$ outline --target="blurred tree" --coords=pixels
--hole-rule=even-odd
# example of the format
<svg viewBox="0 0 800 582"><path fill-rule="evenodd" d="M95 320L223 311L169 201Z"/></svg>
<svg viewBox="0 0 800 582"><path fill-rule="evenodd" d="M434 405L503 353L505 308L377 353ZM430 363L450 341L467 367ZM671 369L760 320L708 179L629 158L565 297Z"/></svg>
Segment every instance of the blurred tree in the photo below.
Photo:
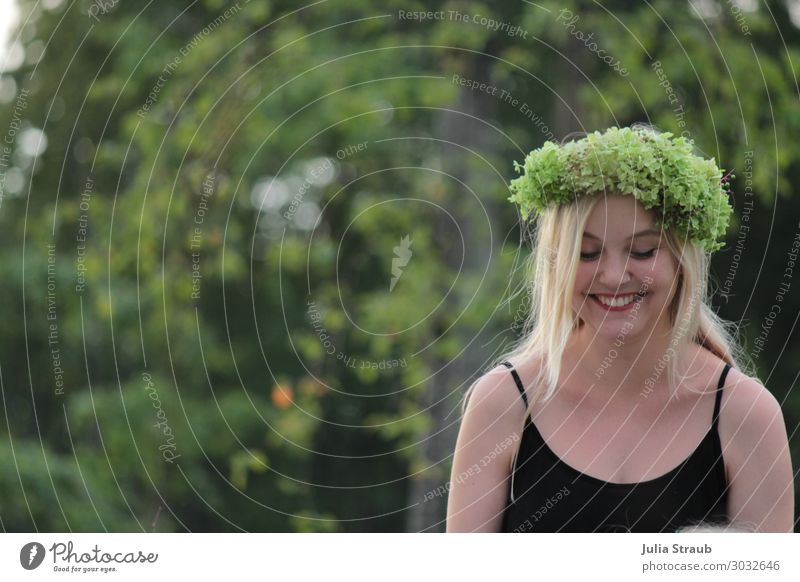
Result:
<svg viewBox="0 0 800 582"><path fill-rule="evenodd" d="M521 281L514 209L505 201L512 162L547 139L560 139L567 133L648 120L665 130L686 131L725 167L745 168L745 152L752 152L754 200L750 234L720 313L745 324L751 341L770 307L754 300L750 272L768 297L777 288L800 213L793 188L800 152L788 145L800 122L797 101L798 32L782 3L771 1L741 14L714 0L676 11L674 2L444 2L323 2L301 8L290 2L180 2L158 5L67 3L24 1L19 42L27 55L23 65L2 75L0 126L12 142L3 162L2 221L5 324L0 332L0 376L8 437L0 446L6 472L0 482L0 516L4 530L213 531L443 531L446 496L430 494L446 487L463 391L515 334L520 300L504 301ZM780 366L798 345L781 346L795 326L787 317L776 323L760 359L766 384L784 401L788 424L796 427L800 408L791 368ZM446 17L422 22L399 17L399 11L440 10ZM714 264L722 278L729 273L731 251L722 251ZM598 46L627 70L625 76L599 56ZM799 313L795 293L785 298L784 313ZM739 214L745 202L743 178L734 190ZM498 88L471 89L459 79Z"/></svg>

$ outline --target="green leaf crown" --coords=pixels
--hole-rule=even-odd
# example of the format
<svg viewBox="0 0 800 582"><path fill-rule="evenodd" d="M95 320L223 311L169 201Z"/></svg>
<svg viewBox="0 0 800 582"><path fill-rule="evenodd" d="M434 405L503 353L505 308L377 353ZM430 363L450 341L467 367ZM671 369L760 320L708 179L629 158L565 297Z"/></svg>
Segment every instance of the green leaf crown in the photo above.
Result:
<svg viewBox="0 0 800 582"><path fill-rule="evenodd" d="M669 132L660 133L645 127L638 126L631 128L612 127L603 132L596 131L579 140L559 145L550 141L527 155L523 167L515 161L513 166L518 174L524 167L524 174L509 183L513 195L507 199L519 205L524 221L535 211L540 213L549 207L574 202L578 197L601 194L632 194L647 209L656 209L659 216L655 223L666 229L672 226L682 235L689 238L710 252L720 249L733 210L728 201L728 181L733 175L723 176L713 159L704 159L693 152L693 142L685 137L675 137Z"/></svg>

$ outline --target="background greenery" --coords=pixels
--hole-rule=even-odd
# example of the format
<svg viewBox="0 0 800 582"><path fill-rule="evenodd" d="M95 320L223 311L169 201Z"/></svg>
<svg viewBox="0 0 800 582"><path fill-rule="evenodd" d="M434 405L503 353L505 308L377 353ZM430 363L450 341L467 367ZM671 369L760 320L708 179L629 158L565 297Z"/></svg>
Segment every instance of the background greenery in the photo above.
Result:
<svg viewBox="0 0 800 582"><path fill-rule="evenodd" d="M798 71L800 35L785 2L630 2L324 1L304 6L289 1L23 2L16 50L24 61L0 76L0 128L11 150L2 169L0 378L4 413L0 419L0 520L5 531L443 531L446 497L428 494L447 482L463 392L490 358L517 334L522 299L505 300L520 281L519 264L526 252L507 196L513 161L552 136L648 120L664 130L687 130L706 154L739 171L752 150L755 203L741 253L736 251L740 222L734 219L727 246L714 259L715 287L727 282L731 293L715 302L722 317L741 323L741 336L750 350L776 296L800 215ZM795 339L800 281L795 277L757 360L760 378L782 402L796 465L800 454L800 397L795 387L800 347ZM85 287L76 290L81 225L86 224ZM422 22L399 18L399 11L442 10L447 18ZM407 235L408 260L392 289L392 263ZM454 83L454 75L498 87L495 95ZM597 57L592 41L625 66L625 77ZM733 193L737 216L743 212L745 179L739 175ZM515 36L480 23L480 16L521 28ZM53 355L63 367L63 394L55 386ZM192 297L193 263L201 275L199 300ZM456 10L468 16L468 22L448 17ZM564 9L579 17L569 28ZM48 273L48 245L55 247Z"/></svg>

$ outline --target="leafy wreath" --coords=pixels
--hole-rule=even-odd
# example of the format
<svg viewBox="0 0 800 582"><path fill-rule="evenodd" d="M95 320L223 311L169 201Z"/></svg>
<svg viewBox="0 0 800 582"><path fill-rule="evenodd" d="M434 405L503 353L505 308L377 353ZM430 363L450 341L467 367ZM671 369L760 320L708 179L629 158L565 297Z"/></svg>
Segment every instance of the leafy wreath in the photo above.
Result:
<svg viewBox="0 0 800 582"><path fill-rule="evenodd" d="M513 166L518 174L524 167L524 174L509 183L513 194L508 200L518 204L524 221L534 212L542 212L549 207L573 202L578 197L608 192L634 195L646 209L658 209L659 219L655 222L666 229L670 226L710 252L720 249L733 210L728 200L729 180L735 176L730 172L724 176L713 159L704 159L693 152L693 142L685 137L674 137L670 132L658 133L648 128L638 126L631 128L612 127L603 132L596 131L579 140L560 145L550 141L527 155L523 166L515 161Z"/></svg>

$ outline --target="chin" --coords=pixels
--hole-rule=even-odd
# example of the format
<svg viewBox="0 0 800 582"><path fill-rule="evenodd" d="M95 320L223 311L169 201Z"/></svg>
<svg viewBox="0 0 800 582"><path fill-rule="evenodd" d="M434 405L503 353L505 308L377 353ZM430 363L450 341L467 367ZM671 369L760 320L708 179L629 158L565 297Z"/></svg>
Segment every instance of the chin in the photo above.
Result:
<svg viewBox="0 0 800 582"><path fill-rule="evenodd" d="M588 321L588 325L595 330L597 338L604 338L609 340L609 342L620 339L620 336L627 338L632 338L638 335L641 328L638 321L632 325L630 321L627 325L624 321L618 322L604 321L606 322L598 322Z"/></svg>

